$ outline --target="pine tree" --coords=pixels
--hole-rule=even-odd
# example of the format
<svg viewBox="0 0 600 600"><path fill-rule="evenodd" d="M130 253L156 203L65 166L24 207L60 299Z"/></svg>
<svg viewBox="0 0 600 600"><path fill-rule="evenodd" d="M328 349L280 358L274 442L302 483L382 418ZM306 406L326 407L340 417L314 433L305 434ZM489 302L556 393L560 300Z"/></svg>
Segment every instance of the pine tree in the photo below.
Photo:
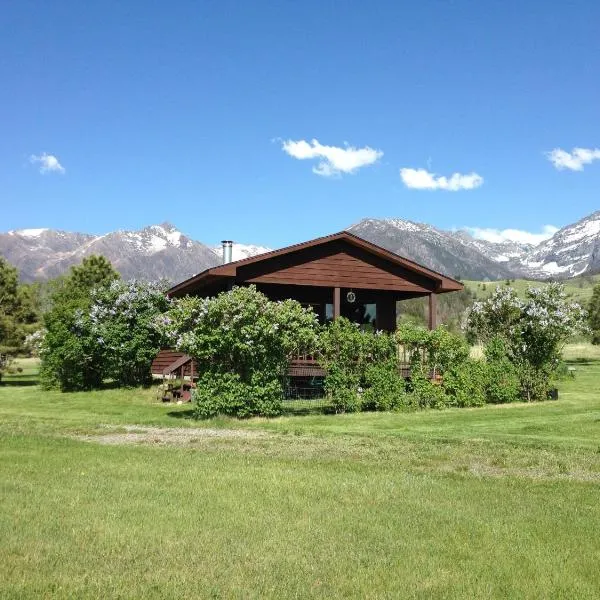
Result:
<svg viewBox="0 0 600 600"><path fill-rule="evenodd" d="M588 306L588 313L589 325L592 331L592 344L600 345L600 283L593 288L592 297Z"/></svg>

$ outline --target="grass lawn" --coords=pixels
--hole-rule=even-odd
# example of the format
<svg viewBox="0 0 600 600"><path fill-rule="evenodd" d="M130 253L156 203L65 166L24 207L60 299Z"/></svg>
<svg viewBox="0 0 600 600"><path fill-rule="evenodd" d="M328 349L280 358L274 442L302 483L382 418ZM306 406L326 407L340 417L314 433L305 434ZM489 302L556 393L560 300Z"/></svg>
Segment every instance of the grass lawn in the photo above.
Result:
<svg viewBox="0 0 600 600"><path fill-rule="evenodd" d="M155 401L156 390L107 390L65 395L38 389L34 363L0 385L0 598L596 598L600 597L600 359L594 349L569 347L567 356L576 368L576 379L559 384L560 401L402 414L313 415L239 421L222 419L200 424L189 419L189 406L165 406Z"/></svg>
<svg viewBox="0 0 600 600"><path fill-rule="evenodd" d="M600 282L600 275L595 275L591 276L581 276L561 281L565 287L565 291L573 297L573 299L585 305L590 301L593 291L593 287ZM495 290L498 286L503 287L505 284L505 280L481 282L476 281L465 281L465 286L476 294L477 298L481 299L489 297ZM510 279L510 286L516 291L519 296L524 297L526 292L529 287L542 287L548 284L537 280L518 279L514 280Z"/></svg>

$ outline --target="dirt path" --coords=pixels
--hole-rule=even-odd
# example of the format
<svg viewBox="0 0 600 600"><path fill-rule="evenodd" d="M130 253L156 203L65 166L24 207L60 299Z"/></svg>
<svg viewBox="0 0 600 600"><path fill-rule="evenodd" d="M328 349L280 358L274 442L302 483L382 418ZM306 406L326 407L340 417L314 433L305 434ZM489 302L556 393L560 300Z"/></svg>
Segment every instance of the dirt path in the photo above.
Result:
<svg viewBox="0 0 600 600"><path fill-rule="evenodd" d="M185 445L196 440L210 438L256 438L265 437L266 432L236 429L192 428L163 428L148 426L129 425L121 427L116 431L92 435L79 435L74 437L79 440L109 445L140 444Z"/></svg>

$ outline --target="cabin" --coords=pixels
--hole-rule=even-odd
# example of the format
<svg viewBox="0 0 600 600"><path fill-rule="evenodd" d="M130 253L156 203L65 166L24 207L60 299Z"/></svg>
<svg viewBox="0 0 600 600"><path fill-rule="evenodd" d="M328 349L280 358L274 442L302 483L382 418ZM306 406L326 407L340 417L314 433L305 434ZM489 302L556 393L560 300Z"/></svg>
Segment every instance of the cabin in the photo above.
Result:
<svg viewBox="0 0 600 600"><path fill-rule="evenodd" d="M342 316L365 327L391 332L396 329L398 302L415 297L428 297L429 328L436 328L436 295L462 290L463 286L460 282L396 254L346 231L337 233L237 261L231 261L232 241L223 241L223 264L206 270L172 287L167 293L171 298L192 295L210 297L234 287L253 284L271 300L294 299L314 310L322 324ZM194 365L190 358L186 362L180 354L163 349L151 366L154 374L163 376L175 372L193 375ZM306 377L324 374L313 357L299 357L290 364L289 375L293 377Z"/></svg>

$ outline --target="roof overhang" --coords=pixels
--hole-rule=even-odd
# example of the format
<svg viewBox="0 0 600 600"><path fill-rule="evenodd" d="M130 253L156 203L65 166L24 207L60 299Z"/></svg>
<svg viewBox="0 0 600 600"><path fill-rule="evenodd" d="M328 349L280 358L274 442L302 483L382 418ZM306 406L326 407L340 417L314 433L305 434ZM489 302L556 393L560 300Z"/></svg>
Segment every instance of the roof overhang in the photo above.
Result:
<svg viewBox="0 0 600 600"><path fill-rule="evenodd" d="M238 279L238 270L242 269L247 266L281 257L341 240L382 259L432 281L435 294L464 290L463 283L439 273L363 239L347 231L340 232L258 255L210 268L174 286L167 292L169 297L176 297L216 287Z"/></svg>

